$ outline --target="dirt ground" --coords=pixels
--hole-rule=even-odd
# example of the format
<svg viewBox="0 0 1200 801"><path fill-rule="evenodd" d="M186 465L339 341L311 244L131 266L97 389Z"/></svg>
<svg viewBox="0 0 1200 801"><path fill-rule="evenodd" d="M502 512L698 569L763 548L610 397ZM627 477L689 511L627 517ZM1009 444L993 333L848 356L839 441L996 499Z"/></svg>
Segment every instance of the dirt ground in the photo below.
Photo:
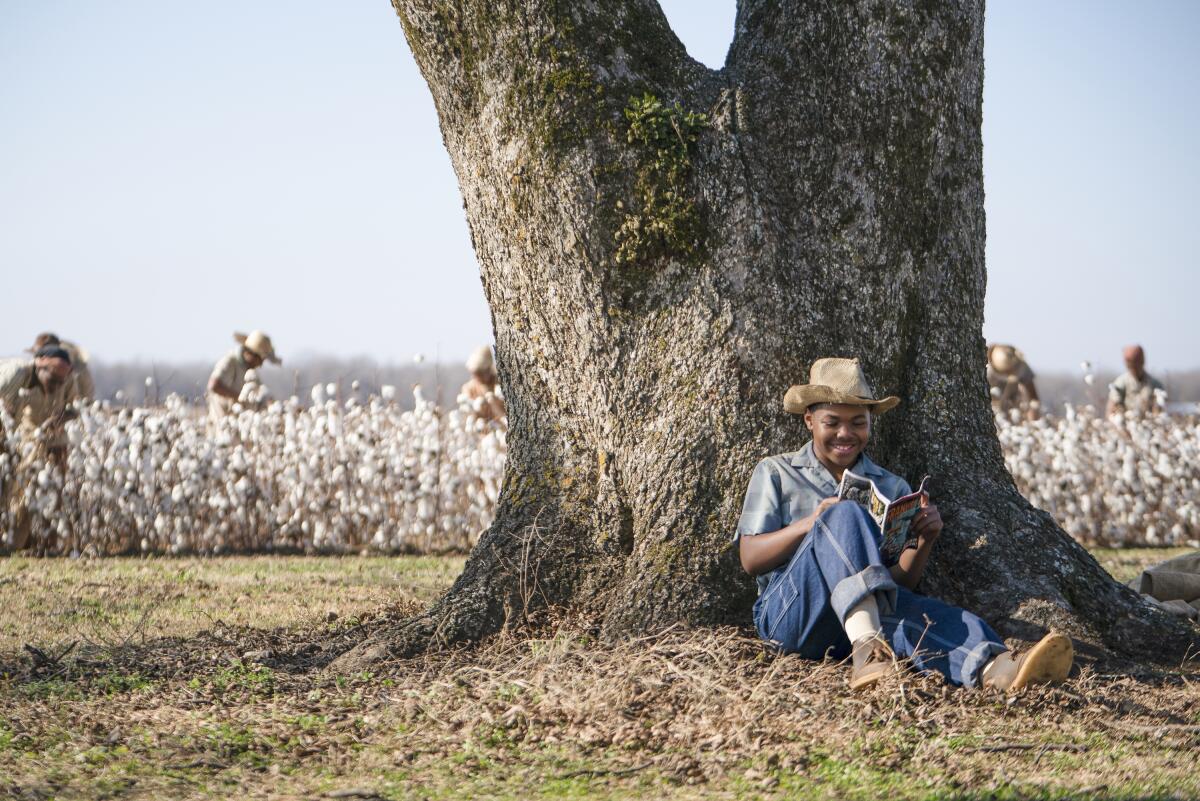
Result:
<svg viewBox="0 0 1200 801"><path fill-rule="evenodd" d="M746 629L679 631L616 645L598 642L583 621L560 619L535 632L506 633L482 645L379 666L374 672L342 677L314 668L330 646L413 612L451 582L462 559L250 557L218 559L0 560L0 798L38 799L569 798L1106 798L1200 798L1200 663L1123 672L1086 667L1062 688L1037 688L1015 696L950 688L933 678L905 675L862 695L846 689L847 667L768 655ZM1122 580L1180 551L1097 551L1109 571Z"/></svg>

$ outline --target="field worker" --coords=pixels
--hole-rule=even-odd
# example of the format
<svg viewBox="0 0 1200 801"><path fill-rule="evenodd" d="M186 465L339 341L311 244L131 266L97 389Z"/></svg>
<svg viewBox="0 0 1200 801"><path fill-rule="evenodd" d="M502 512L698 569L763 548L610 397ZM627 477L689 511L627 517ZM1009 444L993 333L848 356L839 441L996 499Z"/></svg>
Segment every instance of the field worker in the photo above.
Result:
<svg viewBox="0 0 1200 801"><path fill-rule="evenodd" d="M34 346L28 351L35 354L39 349L48 345L57 345L66 351L70 355L72 370L68 390L68 401L81 401L88 404L95 399L95 387L89 364L90 359L87 351L74 343L62 340L56 335L49 332L39 334L35 339Z"/></svg>
<svg viewBox="0 0 1200 801"><path fill-rule="evenodd" d="M266 361L281 365L281 360L275 353L270 339L263 331L255 330L248 335L235 333L234 338L239 346L231 351L216 364L208 382L208 409L210 420L218 420L231 412L234 404L239 398L246 382L247 372L258 368Z"/></svg>
<svg viewBox="0 0 1200 801"><path fill-rule="evenodd" d="M500 391L491 348L487 346L482 346L472 353L465 364L472 377L460 388L460 396L465 396L476 409L476 414L484 420L498 420L506 416L506 408Z"/></svg>
<svg viewBox="0 0 1200 801"><path fill-rule="evenodd" d="M994 410L1007 416L1010 410L1017 409L1031 420L1037 419L1040 402L1034 382L1034 373L1026 362L1022 353L1012 345L1000 344L993 344L988 346L987 378Z"/></svg>
<svg viewBox="0 0 1200 801"><path fill-rule="evenodd" d="M47 345L38 349L30 362L16 359L0 362L0 400L16 426L27 424L43 428L47 433L46 448L50 456L61 464L66 454L67 440L64 424L76 416L68 396L69 384L72 371L70 354L58 345Z"/></svg>
<svg viewBox="0 0 1200 801"><path fill-rule="evenodd" d="M916 671L942 673L954 686L989 686L1009 692L1031 684L1065 680L1074 660L1070 638L1054 631L1020 655L1009 650L986 622L971 612L913 592L944 525L936 505L923 495L907 546L885 564L880 551L881 531L861 504L836 498L839 483L846 469L872 480L890 499L911 493L909 483L870 460L864 452L874 418L900 403L897 397L876 398L856 359L823 358L812 364L808 384L791 386L783 400L784 411L802 416L813 438L800 450L764 458L753 471L734 538L744 570L757 577L760 593L752 614L759 636L782 651L813 659L852 659L851 689L865 688L897 670L897 656L910 659Z"/></svg>
<svg viewBox="0 0 1200 801"><path fill-rule="evenodd" d="M1122 353L1127 370L1110 384L1106 413L1110 416L1127 411L1142 415L1160 411L1161 406L1155 392L1165 393L1164 384L1144 371L1145 355L1142 346L1134 344L1126 347Z"/></svg>

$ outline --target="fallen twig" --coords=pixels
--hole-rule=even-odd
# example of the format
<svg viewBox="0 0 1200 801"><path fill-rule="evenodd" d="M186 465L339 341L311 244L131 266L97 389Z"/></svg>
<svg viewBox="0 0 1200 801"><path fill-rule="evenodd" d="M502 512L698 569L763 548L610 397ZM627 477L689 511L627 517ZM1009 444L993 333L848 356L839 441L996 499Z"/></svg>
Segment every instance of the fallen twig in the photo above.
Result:
<svg viewBox="0 0 1200 801"><path fill-rule="evenodd" d="M35 672L45 668L57 667L62 659L77 646L78 641L73 641L61 651L54 655L50 655L34 645L27 643L24 646L24 650L30 654L33 660Z"/></svg>

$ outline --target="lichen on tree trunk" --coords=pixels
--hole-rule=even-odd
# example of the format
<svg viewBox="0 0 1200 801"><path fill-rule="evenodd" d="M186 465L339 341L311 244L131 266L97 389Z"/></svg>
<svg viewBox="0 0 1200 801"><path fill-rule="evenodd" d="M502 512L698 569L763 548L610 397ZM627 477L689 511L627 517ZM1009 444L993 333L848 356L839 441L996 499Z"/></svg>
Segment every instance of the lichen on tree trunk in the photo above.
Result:
<svg viewBox="0 0 1200 801"><path fill-rule="evenodd" d="M1177 654L1197 640L1195 630L1152 609L1111 579L1087 553L1019 495L1004 466L987 397L981 332L985 283L982 160L983 3L922 0L741 1L727 65L715 72L689 58L654 0L559 2L552 0L392 0L430 90L459 184L493 322L499 371L510 414L510 456L497 515L451 590L423 616L346 657L351 661L418 650L433 640L475 639L548 606L571 605L589 610L611 635L645 631L673 623L748 622L754 583L740 571L730 537L752 466L762 455L799 448L806 437L799 420L782 413L782 393L820 356L857 356L876 388L901 396L903 405L880 420L870 449L879 462L908 477L929 473L947 527L927 573L925 590L981 613L1008 634L1032 634L1051 624L1120 651Z"/></svg>

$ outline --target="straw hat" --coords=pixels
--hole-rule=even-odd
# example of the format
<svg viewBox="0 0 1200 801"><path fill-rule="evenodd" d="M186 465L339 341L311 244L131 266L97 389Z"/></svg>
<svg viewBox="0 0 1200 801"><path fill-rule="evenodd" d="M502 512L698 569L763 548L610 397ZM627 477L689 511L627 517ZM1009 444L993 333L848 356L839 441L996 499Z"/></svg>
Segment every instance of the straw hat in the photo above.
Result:
<svg viewBox="0 0 1200 801"><path fill-rule="evenodd" d="M988 347L988 360L994 370L1000 373L1005 374L1013 372L1023 360L1023 355L1013 345L999 344L993 344Z"/></svg>
<svg viewBox="0 0 1200 801"><path fill-rule="evenodd" d="M815 361L811 367L808 384L791 386L785 394L784 410L793 414L804 414L810 406L822 403L847 404L868 406L877 414L885 412L895 407L899 402L899 397L891 396L880 399L875 398L873 391L867 382L857 359L823 358Z"/></svg>
<svg viewBox="0 0 1200 801"><path fill-rule="evenodd" d="M481 346L472 353L465 363L466 368L472 373L485 372L489 373L494 372L494 361L492 351L489 346Z"/></svg>
<svg viewBox="0 0 1200 801"><path fill-rule="evenodd" d="M255 330L248 335L239 333L234 333L234 339L245 348L251 351L264 360L277 364L281 364L281 359L275 353L270 339L263 331Z"/></svg>

